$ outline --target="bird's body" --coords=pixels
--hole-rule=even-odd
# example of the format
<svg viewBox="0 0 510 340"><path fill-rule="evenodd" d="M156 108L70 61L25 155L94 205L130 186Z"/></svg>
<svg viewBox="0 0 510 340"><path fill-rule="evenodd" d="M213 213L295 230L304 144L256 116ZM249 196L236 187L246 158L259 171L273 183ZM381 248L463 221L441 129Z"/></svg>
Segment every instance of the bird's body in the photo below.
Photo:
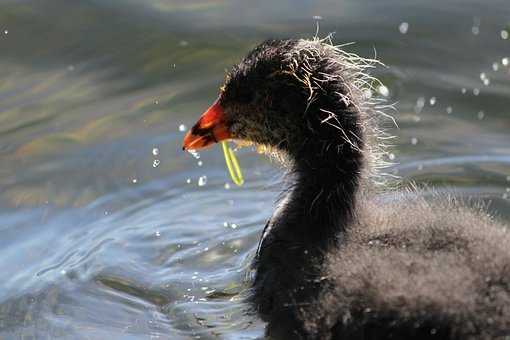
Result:
<svg viewBox="0 0 510 340"><path fill-rule="evenodd" d="M363 198L359 200L355 219L350 223L346 232L337 235L338 241L327 248L310 249L310 243L279 245L272 250L271 259L257 265L259 272L255 287L254 303L268 323L267 334L278 339L400 339L504 339L510 333L510 238L503 225L496 223L480 209L474 210L463 207L461 203L437 197L431 202L416 195L416 191L409 192L393 199ZM324 253L318 256L315 251Z"/></svg>
<svg viewBox="0 0 510 340"><path fill-rule="evenodd" d="M255 275L250 303L267 324L266 336L276 339L347 339L351 340L392 339L502 339L510 335L510 236L505 227L495 221L480 209L470 210L459 203L443 198L426 201L416 189L396 195L399 199L382 199L374 188L374 171L381 159L381 137L377 124L379 117L378 102L366 94L372 79L364 72L372 63L318 40L277 40L263 43L255 49L230 73L219 99L202 117L185 138L185 148L194 149L227 138L239 139L266 146L270 153L282 154L288 168L289 188L266 227L254 263Z"/></svg>

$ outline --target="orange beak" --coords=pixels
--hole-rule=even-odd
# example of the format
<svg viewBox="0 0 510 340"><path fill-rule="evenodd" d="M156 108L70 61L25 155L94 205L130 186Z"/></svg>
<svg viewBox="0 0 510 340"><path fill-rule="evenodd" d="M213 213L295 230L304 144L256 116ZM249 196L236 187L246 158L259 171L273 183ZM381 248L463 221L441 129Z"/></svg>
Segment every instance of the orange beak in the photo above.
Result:
<svg viewBox="0 0 510 340"><path fill-rule="evenodd" d="M188 150L193 149L195 150L203 148L226 139L232 138L225 123L225 115L223 109L219 103L219 99L217 99L198 120L197 122L186 135L183 141L183 150Z"/></svg>

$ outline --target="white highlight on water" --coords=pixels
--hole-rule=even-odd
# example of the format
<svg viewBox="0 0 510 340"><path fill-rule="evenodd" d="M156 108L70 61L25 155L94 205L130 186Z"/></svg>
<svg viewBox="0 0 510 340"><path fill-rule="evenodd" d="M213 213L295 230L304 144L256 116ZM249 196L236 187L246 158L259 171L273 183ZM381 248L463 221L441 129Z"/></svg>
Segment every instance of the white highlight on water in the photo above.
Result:
<svg viewBox="0 0 510 340"><path fill-rule="evenodd" d="M182 124L180 124L179 127L179 131L181 132L185 132L187 129L186 125Z"/></svg>
<svg viewBox="0 0 510 340"><path fill-rule="evenodd" d="M155 156L159 155L159 151L160 152L158 148L156 147L152 149L152 154Z"/></svg>
<svg viewBox="0 0 510 340"><path fill-rule="evenodd" d="M506 30L501 30L500 35L503 40L507 40L509 37L509 32Z"/></svg>

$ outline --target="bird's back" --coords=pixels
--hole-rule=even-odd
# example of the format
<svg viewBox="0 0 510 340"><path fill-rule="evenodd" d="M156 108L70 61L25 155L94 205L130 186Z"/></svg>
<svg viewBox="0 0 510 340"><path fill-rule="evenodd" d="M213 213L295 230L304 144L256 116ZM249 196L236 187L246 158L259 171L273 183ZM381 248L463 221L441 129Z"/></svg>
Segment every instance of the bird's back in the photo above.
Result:
<svg viewBox="0 0 510 340"><path fill-rule="evenodd" d="M407 198L394 202L368 201L361 202L356 221L336 251L328 255L329 261L324 267L319 297L297 309L308 337L342 339L502 339L510 335L510 234L504 226L496 222L480 209L476 211L465 208L460 204L445 200L432 204L420 198Z"/></svg>

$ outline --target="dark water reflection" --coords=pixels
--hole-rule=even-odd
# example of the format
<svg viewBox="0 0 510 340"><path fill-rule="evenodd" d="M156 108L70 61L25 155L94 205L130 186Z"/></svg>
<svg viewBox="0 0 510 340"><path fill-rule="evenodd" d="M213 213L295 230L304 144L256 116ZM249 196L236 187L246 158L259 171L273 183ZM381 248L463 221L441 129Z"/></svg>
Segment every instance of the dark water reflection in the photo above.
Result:
<svg viewBox="0 0 510 340"><path fill-rule="evenodd" d="M350 50L368 56L378 55L388 66L377 71L389 89L390 101L396 103L399 128L390 131L398 137L392 157L397 164L390 170L404 178L486 201L493 212L510 221L510 94L510 43L501 31L510 31L510 9L506 0L390 1L212 1L116 0L62 1L3 0L0 6L0 264L0 338L42 339L59 337L72 339L209 338L254 338L262 334L263 325L242 303L250 262L264 221L269 217L279 189L280 170L248 149L239 153L248 184L241 189L224 187L228 180L219 148L201 154L200 161L181 151L181 124L189 126L216 95L225 70L258 42L269 37L310 37L315 33L315 16L322 16L321 33L336 32L335 42L358 42ZM398 31L404 21L409 24L406 35ZM200 176L207 176L206 185L198 186Z"/></svg>

